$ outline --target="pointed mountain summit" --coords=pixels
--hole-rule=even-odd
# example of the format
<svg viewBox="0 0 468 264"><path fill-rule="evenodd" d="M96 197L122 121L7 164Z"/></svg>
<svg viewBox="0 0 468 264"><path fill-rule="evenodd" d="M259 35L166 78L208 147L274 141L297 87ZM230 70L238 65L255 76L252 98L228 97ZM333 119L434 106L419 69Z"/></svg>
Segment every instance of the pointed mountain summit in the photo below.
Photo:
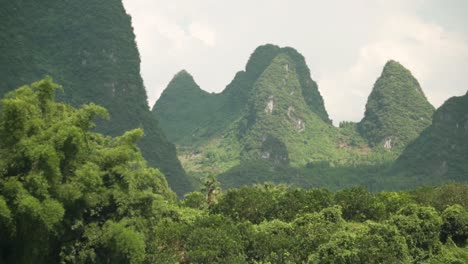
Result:
<svg viewBox="0 0 468 264"><path fill-rule="evenodd" d="M198 130L202 129L217 108L215 98L216 96L208 93L200 88L191 75L187 71L183 70L175 75L161 95L158 101L152 109L153 112L160 121L162 127L172 142L177 142L183 139L189 133L193 133Z"/></svg>
<svg viewBox="0 0 468 264"><path fill-rule="evenodd" d="M240 119L239 133L245 152L241 155L248 155L249 159L259 159L268 160L278 164L288 164L289 162L303 164L307 162L307 155L314 151L309 150L314 149L324 153L329 148L321 147L330 143L328 139L335 129L328 123L323 121L320 116L310 108L304 95L300 79L300 73L294 60L286 53L281 53L274 58L270 64L259 77L253 88L245 116ZM325 135L324 131L328 131L329 135ZM328 153L331 157L333 153Z"/></svg>
<svg viewBox="0 0 468 264"><path fill-rule="evenodd" d="M294 48L288 47L281 48L274 45L269 44L258 47L252 54L246 66L246 72L253 76L255 80L266 70L277 56L281 54L287 54L292 61L291 61L290 65L294 65L297 73L301 89L301 92L309 108L323 120L326 122L331 123L331 121L325 108L323 99L318 89L316 82L311 79L310 71L305 61L305 58L296 50Z"/></svg>
<svg viewBox="0 0 468 264"><path fill-rule="evenodd" d="M382 146L387 149L401 149L413 140L427 127L431 124L431 118L435 108L429 103L418 82L413 76L410 71L405 68L398 62L392 60L387 62L381 75L376 82L366 104L366 108L364 117L358 125L358 129L364 138L366 138L371 146Z"/></svg>
<svg viewBox="0 0 468 264"><path fill-rule="evenodd" d="M448 100L434 113L432 125L425 129L421 135L411 144L406 148L395 164L394 171L398 174L413 176L426 181L431 180L436 184L446 180L464 181L468 180L468 94L458 97L453 97Z"/></svg>
<svg viewBox="0 0 468 264"><path fill-rule="evenodd" d="M187 93L184 95L187 95L208 94L208 93L202 90L195 81L193 77L190 73L185 70L182 70L176 74L170 82L165 90L161 96L166 96L169 94L178 92L182 92Z"/></svg>

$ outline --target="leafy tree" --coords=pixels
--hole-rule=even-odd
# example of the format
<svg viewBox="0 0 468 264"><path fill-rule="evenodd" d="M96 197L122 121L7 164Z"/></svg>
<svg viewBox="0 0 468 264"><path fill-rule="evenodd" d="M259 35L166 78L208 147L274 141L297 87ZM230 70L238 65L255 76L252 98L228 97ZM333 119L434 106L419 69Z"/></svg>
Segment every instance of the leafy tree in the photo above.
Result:
<svg viewBox="0 0 468 264"><path fill-rule="evenodd" d="M206 192L206 203L210 206L216 202L217 202L217 198L221 191L221 186L219 182L216 178L215 176L211 176L205 181L203 190Z"/></svg>
<svg viewBox="0 0 468 264"><path fill-rule="evenodd" d="M212 212L224 214L231 217L233 220L238 221L248 220L253 223L258 224L265 220L271 220L275 218L274 214L276 205L275 198L280 196L282 190L273 186L268 185L262 186L255 186L253 187L245 186L239 189L230 190L220 198L219 202L213 207Z"/></svg>
<svg viewBox="0 0 468 264"><path fill-rule="evenodd" d="M185 263L187 260L187 252L185 248L185 244L190 233L191 222L183 221L179 221L168 218L165 218L157 223L154 231L155 241L155 247L148 259L150 263Z"/></svg>
<svg viewBox="0 0 468 264"><path fill-rule="evenodd" d="M468 211L463 207L459 205L452 205L444 210L442 214L442 219L443 223L441 229L441 237L444 242L450 237L458 246L464 247L468 242Z"/></svg>
<svg viewBox="0 0 468 264"><path fill-rule="evenodd" d="M358 246L360 250L359 254L361 263L405 263L409 262L410 258L409 252L406 243L405 238L401 236L396 227L392 225L368 222L366 226L368 231L359 237Z"/></svg>
<svg viewBox="0 0 468 264"><path fill-rule="evenodd" d="M371 193L362 187L351 187L353 188L345 189L340 191L335 194L335 202L342 207L343 213L343 217L347 220L357 221L374 220L380 220L384 215L385 209L385 205L381 202Z"/></svg>
<svg viewBox="0 0 468 264"><path fill-rule="evenodd" d="M295 190L291 188L286 190L283 195L278 198L278 203L277 207L278 209L277 218L287 221L291 221L295 219L297 215L305 213L309 213L318 212L323 209L329 207L333 205L333 193L325 189L315 189L307 190L295 189Z"/></svg>
<svg viewBox="0 0 468 264"><path fill-rule="evenodd" d="M361 263L359 256L359 250L356 246L357 240L357 235L351 232L345 231L339 231L331 237L328 243L320 246L318 250L317 254L314 254L309 257L310 263L337 264Z"/></svg>
<svg viewBox="0 0 468 264"><path fill-rule="evenodd" d="M254 230L252 246L253 249L250 253L250 258L257 261L263 261L267 263L296 263L297 261L294 254L294 242L293 244L294 234L292 225L275 219L271 221L266 221L254 227Z"/></svg>
<svg viewBox="0 0 468 264"><path fill-rule="evenodd" d="M393 215L397 213L400 209L414 202L410 195L407 193L403 192L397 193L399 192L380 192L376 194L376 199L380 202L378 203L383 203L384 206L385 216L384 218L388 218Z"/></svg>
<svg viewBox="0 0 468 264"><path fill-rule="evenodd" d="M435 210L435 208L419 206L414 204L410 204L399 211L398 214L391 218L390 222L396 226L401 234L405 237L408 248L411 254L416 261L427 259L434 254L440 253L440 243L439 239L442 222L441 218Z"/></svg>
<svg viewBox="0 0 468 264"><path fill-rule="evenodd" d="M107 117L106 110L91 103L78 109L54 100L55 90L61 88L48 77L29 86L24 86L6 95L1 102L0 133L0 225L7 228L3 233L0 251L1 259L9 263L83 262L104 262L108 261L138 263L144 260L146 247L151 244L143 234L149 233L160 214L161 202L172 202L176 196L168 187L165 178L158 170L148 167L135 142L144 135L141 129L130 131L119 137L111 138L89 131L94 125L92 121L95 117Z"/></svg>
<svg viewBox="0 0 468 264"><path fill-rule="evenodd" d="M293 222L295 251L294 252L298 257L300 261L306 261L311 253L318 250L319 246L328 242L333 234L344 228L345 221L342 217L341 207L334 206L336 207L325 208L319 213L309 213L298 216Z"/></svg>
<svg viewBox="0 0 468 264"><path fill-rule="evenodd" d="M400 235L398 231L395 227L390 225L370 222L366 222L366 224L355 227L349 225L347 229L343 229L333 234L329 241L321 245L316 253L311 255L308 259L313 263L389 263L407 263L410 259L406 243L404 237Z"/></svg>
<svg viewBox="0 0 468 264"><path fill-rule="evenodd" d="M186 243L188 258L189 263L245 263L245 256L243 250L243 245L239 231L230 219L219 215L210 215L198 218L192 227Z"/></svg>
<svg viewBox="0 0 468 264"><path fill-rule="evenodd" d="M141 263L145 258L145 243L143 235L127 227L122 223L115 223L111 221L107 221L103 226L99 245L103 247L103 260L108 263Z"/></svg>
<svg viewBox="0 0 468 264"><path fill-rule="evenodd" d="M198 209L202 209L206 207L207 205L206 196L200 192L189 192L191 193L187 193L184 197L184 200L182 201L183 205L189 207Z"/></svg>

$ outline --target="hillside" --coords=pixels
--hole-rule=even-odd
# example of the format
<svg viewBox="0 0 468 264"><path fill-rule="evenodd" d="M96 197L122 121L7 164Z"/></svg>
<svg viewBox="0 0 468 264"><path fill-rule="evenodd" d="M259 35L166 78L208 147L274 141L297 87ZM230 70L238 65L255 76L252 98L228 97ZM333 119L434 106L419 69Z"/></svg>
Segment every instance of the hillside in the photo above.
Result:
<svg viewBox="0 0 468 264"><path fill-rule="evenodd" d="M310 77L310 72L302 55L292 48L281 48L274 45L268 44L258 47L252 54L244 71L239 71L229 85L219 94L209 94L200 89L191 76L184 71L175 76L153 107L152 112L160 121L162 127L173 143L183 146L191 146L208 141L222 133L234 122L241 117L248 103L254 84L260 76L271 63L275 57L281 54L288 54L293 60L292 64L297 69L301 92L304 96L307 106L323 120L331 124L316 84Z"/></svg>
<svg viewBox="0 0 468 264"><path fill-rule="evenodd" d="M424 180L433 184L445 181L468 181L468 94L458 97L453 97L447 100L434 114L432 125L425 129L419 137L411 144L407 147L398 159L392 169L392 174L400 175L401 178L409 178L413 183Z"/></svg>
<svg viewBox="0 0 468 264"><path fill-rule="evenodd" d="M417 80L412 76L411 72L395 61L389 61L385 66L381 75L376 82L366 104L366 109L364 117L358 125L358 130L368 141L371 146L380 145L387 149L401 149L413 140L427 127L431 124L431 118L435 108L429 103Z"/></svg>
<svg viewBox="0 0 468 264"><path fill-rule="evenodd" d="M187 71L182 71L176 74L162 94L157 105L155 105L152 111L157 113L157 117L160 121L170 140L174 142L178 142L190 136L189 132L196 133L201 136L208 134L214 129L209 124L210 119L215 111L219 108L218 95L208 93L200 88L195 82L192 76ZM203 132L199 130L204 130Z"/></svg>
<svg viewBox="0 0 468 264"><path fill-rule="evenodd" d="M427 100L421 87L410 71L399 63L391 60L386 63L369 96L364 117L359 123L342 122L338 128L333 126L323 105L323 100L302 55L292 48L281 48L268 44L257 48L250 57L245 70L237 73L233 81L219 94L205 92L196 83L193 77L185 71L178 73L171 82L153 108L153 114L160 118L162 127L178 147L180 160L191 177L201 181L209 175L217 175L225 189L266 182L286 183L306 188L323 186L335 190L354 185L362 185L374 190L397 189L405 188L407 181L389 174L389 169L408 144L415 140L423 130L430 126L434 108Z"/></svg>
<svg viewBox="0 0 468 264"><path fill-rule="evenodd" d="M125 12L121 0L91 1L62 1L58 0L42 1L8 1L0 0L0 16L3 20L0 24L0 96L24 83L30 83L47 75L53 76L58 83L62 84L65 88L57 97L76 106L91 102L104 106L110 113L110 121L99 120L97 130L108 135L117 136L130 129L141 127L145 128L145 136L139 144L145 157L151 166L160 168L166 176L170 185L179 195L190 189L184 170L177 159L175 147L167 140L154 117L150 114L147 104L147 97L140 73L140 60L130 18Z"/></svg>

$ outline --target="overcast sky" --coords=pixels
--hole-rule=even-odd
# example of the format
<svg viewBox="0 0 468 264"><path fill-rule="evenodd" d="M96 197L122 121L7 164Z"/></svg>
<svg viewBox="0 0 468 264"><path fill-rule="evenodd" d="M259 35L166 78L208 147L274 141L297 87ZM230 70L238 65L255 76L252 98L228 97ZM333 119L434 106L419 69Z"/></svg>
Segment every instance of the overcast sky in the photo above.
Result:
<svg viewBox="0 0 468 264"><path fill-rule="evenodd" d="M356 121L362 118L367 98L386 61L390 59L397 60L410 70L419 81L427 97L434 106L439 107L448 97L466 94L468 86L468 1L464 0L326 0L222 0L123 0L127 12L131 15L142 63L141 68L151 107L175 74L183 69L191 73L202 89L211 92L221 92L233 78L236 72L244 69L249 56L257 46L268 43L294 47L305 56L313 79L317 82L328 112L336 124L341 120Z"/></svg>

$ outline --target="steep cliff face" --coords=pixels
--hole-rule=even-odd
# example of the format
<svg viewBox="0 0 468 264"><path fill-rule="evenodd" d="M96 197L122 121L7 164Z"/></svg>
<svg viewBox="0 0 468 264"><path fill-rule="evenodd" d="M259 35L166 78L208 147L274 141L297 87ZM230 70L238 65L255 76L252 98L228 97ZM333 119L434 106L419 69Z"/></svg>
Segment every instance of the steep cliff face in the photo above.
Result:
<svg viewBox="0 0 468 264"><path fill-rule="evenodd" d="M328 150L333 148L332 138L336 137L338 130L326 122L308 105L307 98L304 94L300 79L300 69L288 53L281 53L274 58L255 83L252 90L244 116L239 120L238 137L244 148L242 154L243 158L268 160L276 164L289 164L290 161L297 164L305 164L315 155L321 155L331 157L335 155Z"/></svg>
<svg viewBox="0 0 468 264"><path fill-rule="evenodd" d="M412 76L411 72L395 61L389 61L385 66L381 75L376 82L367 102L366 107L365 115L363 119L358 125L359 132L366 138L371 146L382 146L387 149L401 149L413 140L427 127L431 124L431 118L434 111L433 107L427 100L417 80Z"/></svg>
<svg viewBox="0 0 468 264"><path fill-rule="evenodd" d="M406 149L396 162L392 172L395 174L402 174L408 176L415 176L422 180L430 180L436 182L451 180L464 181L468 180L468 93L463 96L450 98L434 113L432 125L425 129L419 137L411 144Z"/></svg>
<svg viewBox="0 0 468 264"><path fill-rule="evenodd" d="M32 82L46 75L51 75L66 88L58 97L76 106L90 102L94 102L108 109L111 116L109 121L99 121L97 130L110 135L117 135L132 128L141 127L145 128L145 135L140 144L145 157L151 166L159 167L165 174L171 187L180 194L186 191L190 188L184 172L177 158L174 146L168 142L155 119L148 110L146 93L140 74L140 60L130 18L125 12L121 0L95 1L97 0L71 1L52 0L46 1L10 1L0 0L0 16L2 21L0 27L0 93L3 94L23 84Z"/></svg>

